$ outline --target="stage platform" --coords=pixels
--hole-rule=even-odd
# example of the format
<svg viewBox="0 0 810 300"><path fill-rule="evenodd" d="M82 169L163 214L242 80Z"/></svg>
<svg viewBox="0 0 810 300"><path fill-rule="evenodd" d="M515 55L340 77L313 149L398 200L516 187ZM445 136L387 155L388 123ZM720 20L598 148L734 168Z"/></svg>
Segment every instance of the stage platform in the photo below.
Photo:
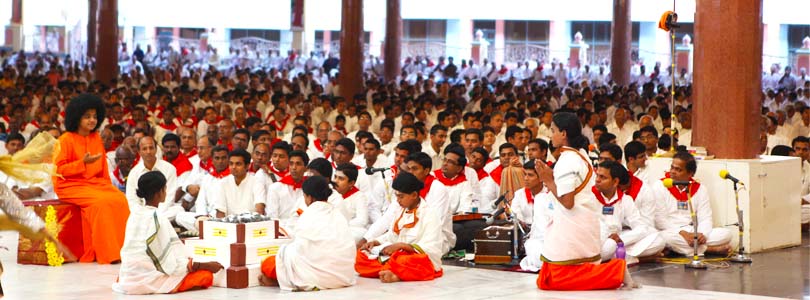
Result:
<svg viewBox="0 0 810 300"><path fill-rule="evenodd" d="M200 299L254 299L282 297L288 299L450 299L458 300L489 299L684 299L692 300L713 299L773 299L766 296L799 299L807 297L810 250L808 236L803 237L803 246L753 255L754 264L721 266L703 271L684 270L681 265L651 264L631 268L634 278L644 285L641 289L629 291L552 292L538 290L535 283L537 274L500 271L498 267L475 268L446 265L444 277L433 281L383 284L377 280L358 278L357 285L343 289L301 293L282 292L277 288L258 287L240 290L217 288L172 295L132 296L122 295L112 292L111 285L117 277L118 265L70 264L59 267L29 266L15 264L17 233L0 232L0 246L9 248L0 250L0 258L5 268L1 281L6 294L4 299ZM448 261L447 264L460 265L466 264Z"/></svg>

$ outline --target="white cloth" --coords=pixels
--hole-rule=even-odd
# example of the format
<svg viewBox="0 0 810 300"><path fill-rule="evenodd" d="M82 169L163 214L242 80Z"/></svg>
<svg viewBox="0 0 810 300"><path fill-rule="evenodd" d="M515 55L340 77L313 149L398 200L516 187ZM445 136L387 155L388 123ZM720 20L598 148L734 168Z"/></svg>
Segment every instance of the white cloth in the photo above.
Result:
<svg viewBox="0 0 810 300"><path fill-rule="evenodd" d="M399 219L392 221L388 231L383 235L375 239L383 245L389 245L395 243L404 243L412 245L417 245L430 259L434 267L435 272L441 270L442 263L441 258L444 253L444 239L442 235L441 228L442 227L439 214L444 212L436 211L436 206L425 205L425 200L421 200L420 206L417 208L415 213L407 213L400 205L395 205L397 213L394 217ZM403 228L405 225L414 223L415 217L418 217L418 222L411 228ZM393 231L394 225L401 229L398 235Z"/></svg>
<svg viewBox="0 0 810 300"><path fill-rule="evenodd" d="M579 193L574 195L574 206L570 209L564 208L557 198L552 202L553 208L552 218L546 229L544 248L543 256L552 261L562 261L595 257L601 254L599 215L599 203L593 200L590 190L594 183L595 176L591 176L590 180L585 181L589 171L593 171L591 164L569 148L562 151L553 171L555 183L557 187L557 195L562 196L574 192L584 181L584 187ZM580 154L587 157L585 150L579 150Z"/></svg>
<svg viewBox="0 0 810 300"><path fill-rule="evenodd" d="M353 238L355 242L360 241L365 233L369 224L368 212L369 212L367 195L359 190L346 198L342 195L334 191L328 200L331 205L347 220ZM299 218L299 224L301 222Z"/></svg>
<svg viewBox="0 0 810 300"><path fill-rule="evenodd" d="M295 291L306 291L316 289L331 289L355 285L356 281L354 268L356 249L348 223L339 210L329 203L317 201L308 206L301 216L296 227L296 234L291 243L281 246L276 257L276 269L279 285L282 290Z"/></svg>
<svg viewBox="0 0 810 300"><path fill-rule="evenodd" d="M619 201L613 204L611 213L607 214L602 204L603 210L600 216L600 226L602 246L601 256L603 261L614 259L617 242L608 237L614 233L618 234L624 245L627 256L637 257L642 256L648 256L663 250L665 243L663 239L659 236L657 231L646 223L637 210L632 198L628 195L622 193L622 198L618 199L619 193L617 192L609 199L603 195L607 204Z"/></svg>
<svg viewBox="0 0 810 300"><path fill-rule="evenodd" d="M175 232L169 220L153 207L138 205L131 208L127 224L124 244L121 250L121 265L117 282L111 286L114 291L127 294L141 294L170 293L176 288L187 274L187 265L190 259ZM164 250L165 256L160 260L163 272L158 271L154 263L147 254L147 241L155 232L169 244L160 245ZM159 227L154 223L156 215Z"/></svg>
<svg viewBox="0 0 810 300"><path fill-rule="evenodd" d="M632 141L633 133L636 129L636 126L633 126L630 122L626 122L620 129L618 125L614 122L607 126L608 132L614 134L616 137L617 146L618 145L623 148L626 144Z"/></svg>
<svg viewBox="0 0 810 300"><path fill-rule="evenodd" d="M288 222L297 208L297 204L299 201L303 201L303 190L281 182L276 182L267 188L266 199L266 215L274 219L278 219L284 223Z"/></svg>
<svg viewBox="0 0 810 300"><path fill-rule="evenodd" d="M182 206L174 201L175 193L177 189L177 180L175 167L171 164L161 159L157 159L155 164L151 170L146 168L142 158L135 167L131 170L127 179L126 188L126 196L131 211L136 206L140 206L144 205L144 200L136 195L137 191L139 178L144 174L151 171L160 171L166 178L166 196L165 200L159 204L158 209L163 215L171 221L176 220L176 215L184 211Z"/></svg>
<svg viewBox="0 0 810 300"><path fill-rule="evenodd" d="M531 228L529 237L524 244L526 255L520 262L521 269L535 272L539 271L543 263L540 257L542 256L546 229L550 223L552 216L554 196L550 193L540 193L535 199L533 208Z"/></svg>
<svg viewBox="0 0 810 300"><path fill-rule="evenodd" d="M534 204L528 202L526 195L526 188L521 188L515 192L511 204L511 208L517 217L519 221L523 222L527 224L533 224L533 218ZM537 199L539 197L544 193L548 193L545 189L536 195L532 195L533 199Z"/></svg>
<svg viewBox="0 0 810 300"><path fill-rule="evenodd" d="M263 186L256 179L253 175L248 174L237 186L235 176L230 175L223 178L219 182L220 187L216 191L214 195L214 199L209 199L214 201L214 210L225 213L225 215L239 214L251 212L256 212L256 204L264 203L265 197Z"/></svg>

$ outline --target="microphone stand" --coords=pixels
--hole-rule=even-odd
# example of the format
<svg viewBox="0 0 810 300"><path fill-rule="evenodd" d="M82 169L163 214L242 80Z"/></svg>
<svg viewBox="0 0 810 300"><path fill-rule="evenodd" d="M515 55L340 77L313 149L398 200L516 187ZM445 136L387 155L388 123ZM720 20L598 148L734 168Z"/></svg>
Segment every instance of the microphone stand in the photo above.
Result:
<svg viewBox="0 0 810 300"><path fill-rule="evenodd" d="M737 254L730 258L730 261L740 263L752 263L752 259L745 254L743 239L744 229L743 212L740 208L739 201L739 196L738 183L734 181L733 185L735 196L735 205L738 219L739 237L739 246L737 252Z"/></svg>
<svg viewBox="0 0 810 300"><path fill-rule="evenodd" d="M692 219L693 227L693 254L692 261L684 266L685 268L692 269L707 269L708 266L700 259L698 252L699 245L698 238L698 221L695 210L693 204L691 194L691 181L687 188L687 199L690 210L690 214Z"/></svg>
<svg viewBox="0 0 810 300"><path fill-rule="evenodd" d="M509 211L509 216L511 219L513 226L512 239L513 247L512 256L512 260L511 265L518 265L520 262L520 256L518 252L520 239L518 235L518 231L519 231L525 234L525 232L520 223L515 212L512 210L510 205L506 204Z"/></svg>

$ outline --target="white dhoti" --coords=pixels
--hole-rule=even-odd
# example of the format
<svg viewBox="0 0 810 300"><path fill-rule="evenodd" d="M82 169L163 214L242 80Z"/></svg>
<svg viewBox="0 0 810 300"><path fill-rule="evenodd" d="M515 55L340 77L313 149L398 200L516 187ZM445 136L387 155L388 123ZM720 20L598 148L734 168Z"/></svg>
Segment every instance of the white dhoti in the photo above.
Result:
<svg viewBox="0 0 810 300"><path fill-rule="evenodd" d="M648 235L637 242L630 244L624 244L627 262L635 262L637 257L645 257L653 255L663 250L666 246L666 242L657 231ZM615 240L608 238L603 243L601 254L602 261L607 261L614 258L618 246Z"/></svg>
<svg viewBox="0 0 810 300"><path fill-rule="evenodd" d="M540 258L542 254L543 244L543 239L533 239L529 238L524 244L526 255L520 262L521 269L529 271L536 272L540 270L543 263Z"/></svg>
<svg viewBox="0 0 810 300"><path fill-rule="evenodd" d="M694 230L692 226L683 226L683 227L661 231L660 234L666 242L666 246L675 252L689 256L694 255L694 248L678 233L682 230L690 233ZM714 246L721 246L730 243L732 235L730 230L725 228L713 228L706 236L707 240L705 244L699 245L698 250L698 255L702 254L706 251L707 247Z"/></svg>

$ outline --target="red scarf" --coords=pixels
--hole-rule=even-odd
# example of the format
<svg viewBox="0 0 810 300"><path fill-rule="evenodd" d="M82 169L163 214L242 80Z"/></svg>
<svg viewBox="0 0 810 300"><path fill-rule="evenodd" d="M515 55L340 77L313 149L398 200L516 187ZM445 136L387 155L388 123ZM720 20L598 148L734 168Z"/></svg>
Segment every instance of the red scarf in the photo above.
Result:
<svg viewBox="0 0 810 300"><path fill-rule="evenodd" d="M162 128L168 131L174 131L177 129L177 125L176 125L173 123L166 124L162 122L158 125Z"/></svg>
<svg viewBox="0 0 810 300"><path fill-rule="evenodd" d="M199 163L200 168L203 170L204 170L210 174L215 172L215 170L212 163L212 159L208 159L207 161L202 161L202 159Z"/></svg>
<svg viewBox="0 0 810 300"><path fill-rule="evenodd" d="M673 186L668 189L670 193L676 200L680 202L685 202L689 200L687 196L686 191L681 191L677 186ZM694 196L700 188L700 184L692 178L689 179L691 188L691 196ZM670 178L670 174L666 173L665 177L661 179L663 180L667 178Z"/></svg>
<svg viewBox="0 0 810 300"><path fill-rule="evenodd" d="M277 131L283 131L284 128L286 128L287 123L289 119L289 115L282 120L282 121L280 125L280 128L276 120L269 122L270 126L271 126Z"/></svg>
<svg viewBox="0 0 810 300"><path fill-rule="evenodd" d="M430 190L430 188L432 184L435 179L435 177L429 174L426 178L425 180L423 189L419 192L420 197L424 199L427 195Z"/></svg>
<svg viewBox="0 0 810 300"><path fill-rule="evenodd" d="M281 171L277 169L270 163L268 163L269 165L269 170L273 173L279 178L281 178L285 177L289 175L289 167L287 170Z"/></svg>
<svg viewBox="0 0 810 300"><path fill-rule="evenodd" d="M323 149L321 144L321 140L316 138L314 141L314 145L319 152L323 152Z"/></svg>
<svg viewBox="0 0 810 300"><path fill-rule="evenodd" d="M478 170L476 170L479 181L488 176L490 175L482 168Z"/></svg>
<svg viewBox="0 0 810 300"><path fill-rule="evenodd" d="M187 158L188 156L189 158L194 156L198 154L197 149L196 147L192 149L192 150L185 154ZM181 151L182 153L182 150Z"/></svg>
<svg viewBox="0 0 810 300"><path fill-rule="evenodd" d="M39 123L35 120L32 121L28 123L28 124L32 125L38 129L40 128L40 127ZM27 126L22 126L22 128L24 128ZM25 125L27 125L26 123Z"/></svg>
<svg viewBox="0 0 810 300"><path fill-rule="evenodd" d="M501 75L507 74L505 73L509 70L505 67L502 68L497 72Z"/></svg>
<svg viewBox="0 0 810 300"><path fill-rule="evenodd" d="M355 186L353 186L347 193L343 194L342 193L342 198L345 199L349 198L351 196L359 191L359 189Z"/></svg>
<svg viewBox="0 0 810 300"><path fill-rule="evenodd" d="M190 128L192 127L196 127L196 126L198 122L196 118L197 117L191 117L186 119L185 118L186 122L180 117L176 117L174 120L178 123L182 125ZM187 124L189 122L192 124Z"/></svg>
<svg viewBox="0 0 810 300"><path fill-rule="evenodd" d="M436 179L443 183L444 185L449 187L457 185L462 183L466 181L466 177L464 173L462 172L453 178L447 178L440 169L434 171L434 175Z"/></svg>
<svg viewBox="0 0 810 300"><path fill-rule="evenodd" d="M503 166L501 165L500 165L492 171L491 170L490 175L495 182L496 182L499 187L501 183L501 175L503 170Z"/></svg>
<svg viewBox="0 0 810 300"><path fill-rule="evenodd" d="M631 198L635 201L643 185L643 182L632 174L629 174L630 178L630 185L626 192Z"/></svg>
<svg viewBox="0 0 810 300"><path fill-rule="evenodd" d="M617 199L613 202L607 203L604 197L600 191L595 187L597 186L592 186L592 191L595 196L600 203L605 207L611 207L615 204L619 202L623 198L623 194L621 190L619 189L616 190Z"/></svg>
<svg viewBox="0 0 810 300"><path fill-rule="evenodd" d="M526 198L528 203L530 204L534 204L534 198L532 193L530 189L526 188L524 188Z"/></svg>
<svg viewBox="0 0 810 300"><path fill-rule="evenodd" d="M262 169L260 168L256 169L256 165L257 166L254 162L250 162L252 163L249 166L249 167L248 171L254 173L255 173ZM269 161L267 164L268 168L269 166L270 168L271 164Z"/></svg>
<svg viewBox="0 0 810 300"><path fill-rule="evenodd" d="M217 172L215 168L212 167L211 170L210 174L216 178L219 179L221 179L231 174L229 168L227 168L221 172Z"/></svg>
<svg viewBox="0 0 810 300"><path fill-rule="evenodd" d="M122 177L121 174L120 170L120 166L116 166L116 167L114 170L113 174L117 181L121 183L121 184L125 184L126 182L126 177Z"/></svg>
<svg viewBox="0 0 810 300"><path fill-rule="evenodd" d="M334 130L342 132L344 135L348 135L348 134L347 130L343 127L334 126Z"/></svg>
<svg viewBox="0 0 810 300"><path fill-rule="evenodd" d="M292 175L288 175L284 177L279 181L280 183L288 185L292 187L294 191L301 188L304 181L307 177L305 175L300 182L296 183L292 177L290 176Z"/></svg>
<svg viewBox="0 0 810 300"><path fill-rule="evenodd" d="M397 178L396 177L398 173L398 167L396 165L392 165L390 168L391 171L393 175L393 178Z"/></svg>
<svg viewBox="0 0 810 300"><path fill-rule="evenodd" d="M183 153L178 153L177 157L171 163L176 169L176 176L178 177L187 172L192 170L193 166L188 159ZM165 156L164 159L165 161Z"/></svg>

